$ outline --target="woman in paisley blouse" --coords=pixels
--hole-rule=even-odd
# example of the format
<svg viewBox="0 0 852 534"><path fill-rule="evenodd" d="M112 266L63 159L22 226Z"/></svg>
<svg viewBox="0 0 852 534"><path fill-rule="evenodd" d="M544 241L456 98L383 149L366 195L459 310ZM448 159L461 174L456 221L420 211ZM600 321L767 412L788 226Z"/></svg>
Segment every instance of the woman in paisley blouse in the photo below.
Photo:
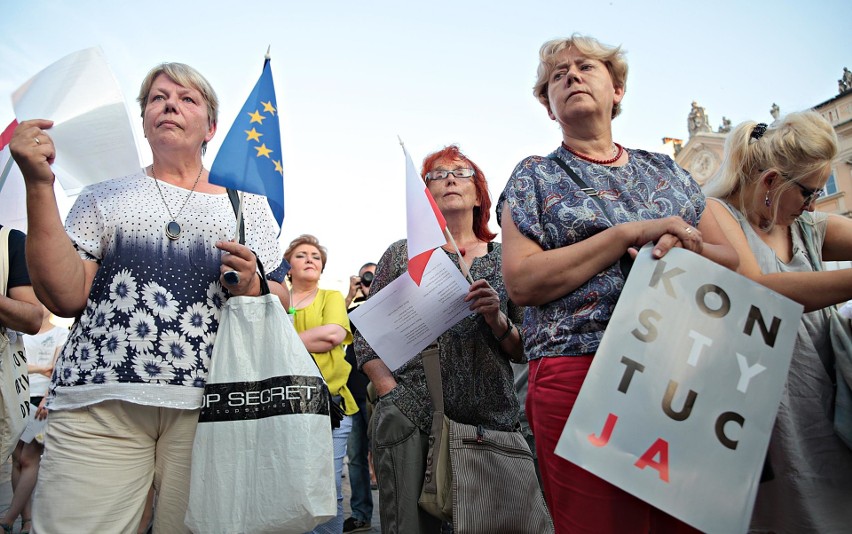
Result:
<svg viewBox="0 0 852 534"><path fill-rule="evenodd" d="M530 156L518 164L502 196L500 209L504 243L503 274L511 299L527 308L523 327L525 351L530 361L526 414L534 434L545 495L558 532L636 532L689 530L687 526L554 454L554 450L625 282L620 260L632 249L654 241L653 257L660 258L672 247L682 247L734 268L738 260L712 216L704 216L705 200L696 182L667 156L625 148L613 142L611 121L619 114L626 87L627 66L622 49L603 45L595 39L574 34L571 38L549 41L542 46L534 94L562 130L562 144L548 157ZM560 162L578 174L591 188L599 191L606 212L564 170Z"/></svg>
<svg viewBox="0 0 852 534"><path fill-rule="evenodd" d="M190 66L168 62L152 69L142 83L139 96L144 133L153 153L153 164L130 175L89 186L78 197L63 228L53 191L55 148L46 131L54 124L48 120L29 120L17 126L10 148L26 180L29 231L27 254L34 290L47 307L58 316L77 318L57 362L52 382L45 453L34 498L34 529L40 532L136 532L152 483L158 495L154 532L189 532L184 526L193 440L221 308L228 296L260 294L255 251L268 272L270 289L286 302L276 224L265 199L248 194L243 199L247 246L230 241L237 225L234 210L225 189L210 183L201 159L205 148L216 132L218 100L208 81ZM225 271L239 272L237 284L225 285Z"/></svg>
<svg viewBox="0 0 852 534"><path fill-rule="evenodd" d="M518 423L518 402L513 389L513 374L510 361L524 361L520 334L514 323L522 319L522 311L508 299L501 275L501 245L492 241L495 236L488 228L491 202L484 174L457 146L450 146L428 156L424 161L422 175L461 251L461 259L448 244L443 247L454 262L465 261L474 280L466 298L475 314L461 321L438 338L446 416L459 422L504 431L513 431ZM379 396L372 422L373 459L379 487L382 532L413 533L440 532L440 521L418 508L418 499L422 485L432 416L432 405L425 378L421 354L392 373L357 331L355 347L359 367L368 375ZM391 245L379 261L370 296L407 271L407 248L405 239Z"/></svg>

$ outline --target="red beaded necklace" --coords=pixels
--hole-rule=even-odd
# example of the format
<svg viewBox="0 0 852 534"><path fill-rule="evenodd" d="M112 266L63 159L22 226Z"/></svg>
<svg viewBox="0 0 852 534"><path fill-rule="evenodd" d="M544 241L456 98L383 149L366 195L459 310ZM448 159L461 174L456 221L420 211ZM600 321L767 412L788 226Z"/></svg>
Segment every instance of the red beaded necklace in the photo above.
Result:
<svg viewBox="0 0 852 534"><path fill-rule="evenodd" d="M615 162L622 156L624 149L619 143L613 143L614 158L602 160L600 159L596 159L581 153L573 149L565 143L563 141L562 146L575 156L579 158L595 164L607 165Z"/></svg>

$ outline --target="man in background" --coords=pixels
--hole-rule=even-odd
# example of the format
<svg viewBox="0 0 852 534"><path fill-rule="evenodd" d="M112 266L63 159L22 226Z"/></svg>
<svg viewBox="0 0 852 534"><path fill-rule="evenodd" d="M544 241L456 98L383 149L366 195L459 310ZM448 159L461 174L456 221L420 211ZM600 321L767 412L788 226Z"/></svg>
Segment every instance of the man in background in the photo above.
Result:
<svg viewBox="0 0 852 534"><path fill-rule="evenodd" d="M358 369L353 344L346 347L346 359L352 366L347 385L358 405L359 411L353 415L353 423L347 446L349 479L351 490L350 507L353 513L343 524L343 534L370 530L373 506L368 453L369 449L368 433L369 417L367 395L368 377ZM376 267L375 263L369 262L361 267L357 276L350 277L350 289L345 301L350 312L366 299L369 294ZM353 335L356 327L352 324Z"/></svg>

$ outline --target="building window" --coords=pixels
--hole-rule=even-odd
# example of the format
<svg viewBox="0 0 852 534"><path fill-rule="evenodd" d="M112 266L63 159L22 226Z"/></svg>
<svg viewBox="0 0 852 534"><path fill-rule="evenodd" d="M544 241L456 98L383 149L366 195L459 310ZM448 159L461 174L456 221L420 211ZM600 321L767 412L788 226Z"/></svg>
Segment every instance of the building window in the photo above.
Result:
<svg viewBox="0 0 852 534"><path fill-rule="evenodd" d="M823 196L827 196L832 195L838 192L838 188L834 174L832 173L829 178L825 186L824 191L825 191Z"/></svg>

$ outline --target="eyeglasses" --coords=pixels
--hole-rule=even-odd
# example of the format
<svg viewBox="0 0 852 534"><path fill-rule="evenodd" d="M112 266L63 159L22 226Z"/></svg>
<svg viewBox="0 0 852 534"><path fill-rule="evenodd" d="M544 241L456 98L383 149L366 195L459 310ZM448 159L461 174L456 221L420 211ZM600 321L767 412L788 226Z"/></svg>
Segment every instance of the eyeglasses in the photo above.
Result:
<svg viewBox="0 0 852 534"><path fill-rule="evenodd" d="M799 188L800 191L803 198L803 205L808 206L825 193L825 188L809 188L790 178L789 175L778 172L778 174ZM764 169L758 169L758 172L764 172Z"/></svg>
<svg viewBox="0 0 852 534"><path fill-rule="evenodd" d="M457 169L448 171L444 170L437 170L428 172L425 176L426 181L442 180L447 179L449 175L453 175L455 178L464 179L470 179L475 176L474 170L470 168L459 168Z"/></svg>
<svg viewBox="0 0 852 534"><path fill-rule="evenodd" d="M800 190L803 197L803 201L804 205L809 205L816 200L825 193L825 188L817 188L815 189L804 186L798 182L792 181L793 184L797 186Z"/></svg>

